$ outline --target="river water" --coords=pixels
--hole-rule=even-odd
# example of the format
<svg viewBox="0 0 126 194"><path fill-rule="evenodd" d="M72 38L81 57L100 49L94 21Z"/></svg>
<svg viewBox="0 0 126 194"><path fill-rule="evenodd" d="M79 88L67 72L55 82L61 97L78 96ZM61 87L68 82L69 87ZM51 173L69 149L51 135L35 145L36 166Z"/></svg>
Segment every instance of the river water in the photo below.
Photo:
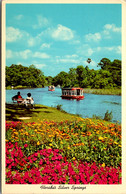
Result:
<svg viewBox="0 0 126 194"><path fill-rule="evenodd" d="M61 96L61 89L59 88L55 88L55 91L48 91L48 88L46 87L44 88L26 89L10 90L6 90L6 102L8 103L12 103L12 99L11 101L12 96L16 95L18 91L20 91L23 98L25 98L27 97L27 93L31 92L33 99L34 97L35 104L39 104L46 105L52 107L56 107L56 105L62 105L62 109L69 113L76 114L78 114L84 118L90 118L94 115L100 116L100 117L104 118L104 116L107 110L110 112L111 111L112 111L113 117L112 121L114 122L118 121L121 122L121 96L113 95L102 95L88 94L84 94L85 98L84 99L79 101L75 100L71 100L63 99L59 96Z"/></svg>

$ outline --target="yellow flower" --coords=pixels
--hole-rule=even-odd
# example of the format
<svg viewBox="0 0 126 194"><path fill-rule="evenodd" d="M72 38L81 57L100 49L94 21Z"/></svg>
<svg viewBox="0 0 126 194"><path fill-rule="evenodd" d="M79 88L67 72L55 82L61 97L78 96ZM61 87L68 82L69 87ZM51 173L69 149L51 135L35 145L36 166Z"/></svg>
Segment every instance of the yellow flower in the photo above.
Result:
<svg viewBox="0 0 126 194"><path fill-rule="evenodd" d="M71 159L75 160L77 158L74 157Z"/></svg>
<svg viewBox="0 0 126 194"><path fill-rule="evenodd" d="M14 134L18 135L18 132L14 132Z"/></svg>
<svg viewBox="0 0 126 194"><path fill-rule="evenodd" d="M104 164L103 162L102 167L105 167L105 163Z"/></svg>
<svg viewBox="0 0 126 194"><path fill-rule="evenodd" d="M98 139L101 140L105 139L104 138L100 136Z"/></svg>
<svg viewBox="0 0 126 194"><path fill-rule="evenodd" d="M38 140L37 145L40 145L40 142Z"/></svg>
<svg viewBox="0 0 126 194"><path fill-rule="evenodd" d="M52 145L50 142L49 146L51 147Z"/></svg>
<svg viewBox="0 0 126 194"><path fill-rule="evenodd" d="M69 149L70 149L70 147L66 148Z"/></svg>

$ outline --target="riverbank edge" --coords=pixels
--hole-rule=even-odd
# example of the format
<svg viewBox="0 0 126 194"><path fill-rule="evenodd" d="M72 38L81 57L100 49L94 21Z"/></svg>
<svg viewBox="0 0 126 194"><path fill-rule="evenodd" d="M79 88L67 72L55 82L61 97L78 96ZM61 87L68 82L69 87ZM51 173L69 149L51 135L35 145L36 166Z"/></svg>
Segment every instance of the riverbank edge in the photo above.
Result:
<svg viewBox="0 0 126 194"><path fill-rule="evenodd" d="M99 95L116 95L121 96L122 94L122 90L118 88L104 89L94 89L84 88L84 93L87 93Z"/></svg>
<svg viewBox="0 0 126 194"><path fill-rule="evenodd" d="M65 111L61 108L60 110L56 107L51 107L43 105L37 104L36 103L33 109L27 109L22 105L21 105L6 103L6 121L23 121L27 123L32 122L36 122L38 119L39 121L44 119L45 120L52 121L52 120L56 122L63 122L67 120L75 122L74 121L78 118L85 119L89 119L96 123L99 122L104 122L104 124L107 124L116 123L120 125L121 125L121 122L114 122L110 120L110 121L95 115L94 115L90 118L83 118L81 115L69 113ZM12 114L14 114L16 119L13 120L11 116L11 119L7 119L8 110L7 112L8 109L12 117ZM22 118L17 117L16 114L20 114L18 113L24 111L25 113ZM51 111L49 110L54 111L52 116L51 117L51 118L48 117L48 113ZM12 106L11 109L7 106L11 105ZM37 118L35 114L36 114L36 110L37 112ZM55 114L56 116L56 117L54 116ZM28 114L31 113L30 115ZM46 112L45 110L46 108ZM39 109L39 113L38 111ZM58 115L58 119L57 117Z"/></svg>
<svg viewBox="0 0 126 194"><path fill-rule="evenodd" d="M6 121L22 121L20 120L27 122L34 122L38 120L55 120L57 122L68 120L74 120L79 117L80 117L80 115L72 114L73 113L68 113L61 108L60 110L56 107L52 107L39 104L35 104L33 108L27 108L20 104L21 105L11 103L7 103L5 104L6 112ZM8 118L8 113L10 118L9 120ZM24 117L24 119L22 118L20 119L19 117ZM30 117L28 118L25 120L26 117ZM51 117L50 115L51 113Z"/></svg>
<svg viewBox="0 0 126 194"><path fill-rule="evenodd" d="M121 88L117 88L103 89L97 89L83 88L84 89L84 93L94 94L99 95L116 95L121 96L122 95L121 92L122 94ZM16 87L10 88L12 87L6 87L6 90L19 89L19 90L22 89L35 89L35 88L24 86L18 86ZM45 87L47 87L46 85Z"/></svg>

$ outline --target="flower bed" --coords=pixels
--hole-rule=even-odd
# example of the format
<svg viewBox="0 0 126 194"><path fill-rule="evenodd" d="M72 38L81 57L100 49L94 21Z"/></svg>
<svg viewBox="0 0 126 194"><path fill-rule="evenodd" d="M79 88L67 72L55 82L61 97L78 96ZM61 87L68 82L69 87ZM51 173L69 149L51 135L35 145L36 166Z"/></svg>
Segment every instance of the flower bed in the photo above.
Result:
<svg viewBox="0 0 126 194"><path fill-rule="evenodd" d="M105 124L100 122L94 123L89 119L81 119L81 118L73 122L69 122L69 121L57 123L53 121L41 121L37 123L7 122L6 125L6 183L9 184L121 184L121 126L117 124Z"/></svg>

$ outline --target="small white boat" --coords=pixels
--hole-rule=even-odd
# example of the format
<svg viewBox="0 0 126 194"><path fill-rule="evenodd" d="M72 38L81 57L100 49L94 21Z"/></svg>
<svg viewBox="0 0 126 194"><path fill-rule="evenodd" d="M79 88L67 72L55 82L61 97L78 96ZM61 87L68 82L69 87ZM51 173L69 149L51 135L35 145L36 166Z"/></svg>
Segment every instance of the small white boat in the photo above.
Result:
<svg viewBox="0 0 126 194"><path fill-rule="evenodd" d="M48 91L55 91L55 86L48 86Z"/></svg>

